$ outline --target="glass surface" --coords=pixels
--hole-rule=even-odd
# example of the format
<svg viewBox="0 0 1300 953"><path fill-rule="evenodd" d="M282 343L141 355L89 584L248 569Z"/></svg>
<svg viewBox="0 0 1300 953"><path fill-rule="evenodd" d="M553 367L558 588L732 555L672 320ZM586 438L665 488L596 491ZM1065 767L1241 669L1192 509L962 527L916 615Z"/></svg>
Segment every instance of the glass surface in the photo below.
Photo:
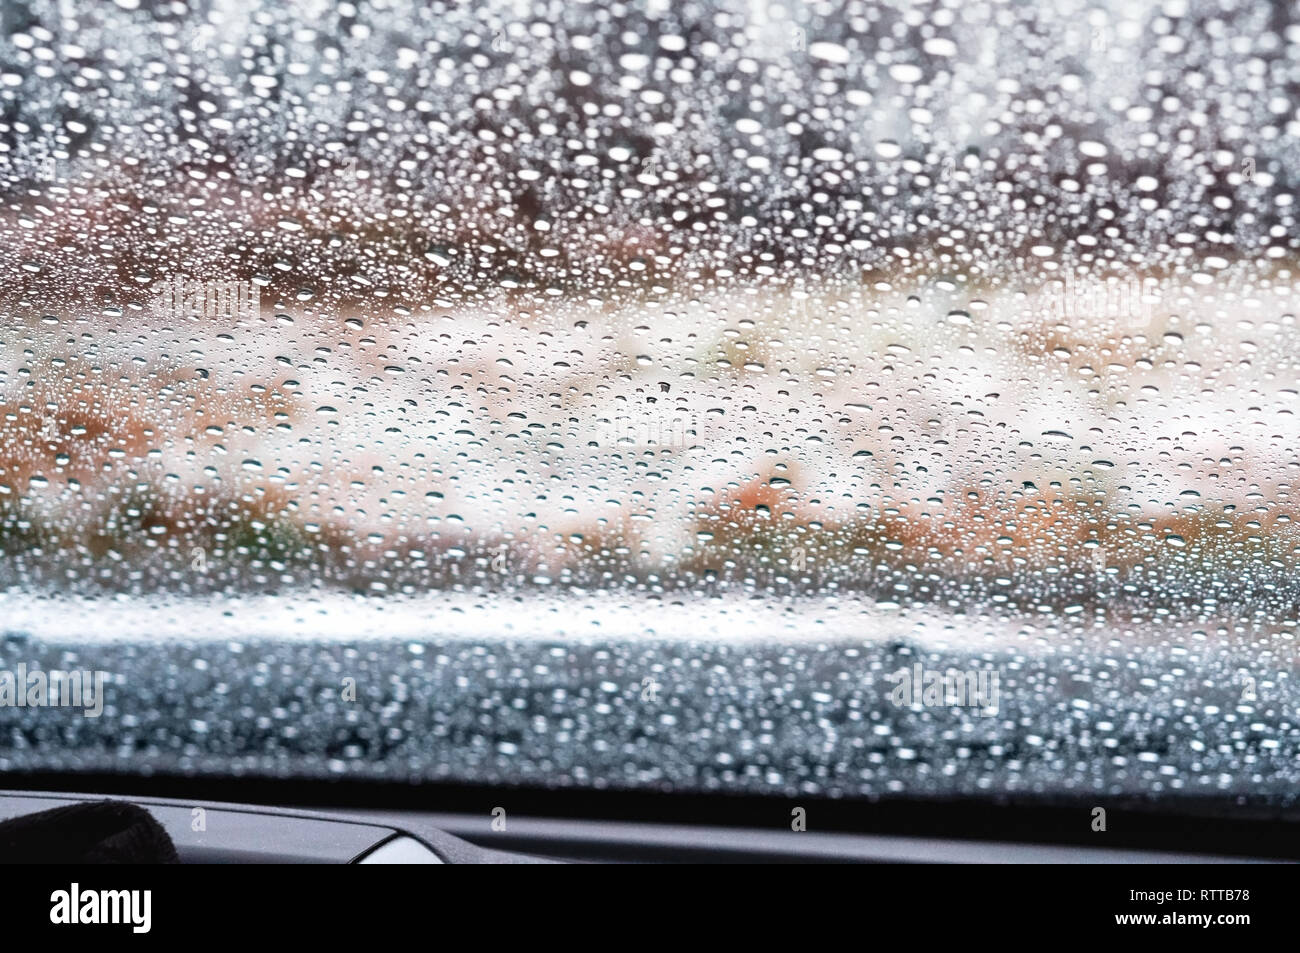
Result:
<svg viewBox="0 0 1300 953"><path fill-rule="evenodd" d="M1123 794L1291 799L1300 778L1296 650L1300 375L1294 179L1300 164L1300 24L1291 5L1254 2L602 3L58 2L3 3L0 71L0 769L328 776L857 796Z"/></svg>

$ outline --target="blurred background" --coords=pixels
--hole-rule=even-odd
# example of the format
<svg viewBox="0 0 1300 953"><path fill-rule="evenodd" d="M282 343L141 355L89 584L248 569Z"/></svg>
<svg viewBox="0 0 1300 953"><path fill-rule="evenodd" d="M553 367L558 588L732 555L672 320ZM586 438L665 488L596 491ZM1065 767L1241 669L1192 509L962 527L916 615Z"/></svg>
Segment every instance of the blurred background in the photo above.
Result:
<svg viewBox="0 0 1300 953"><path fill-rule="evenodd" d="M5 2L0 50L0 572L14 613L31 599L336 593L381 598L505 594L540 600L605 593L670 605L702 599L839 600L981 618L1049 615L1054 626L1185 624L1197 632L1295 628L1297 409L1294 201L1300 32L1282 3L1202 3L634 3L34 2Z"/></svg>

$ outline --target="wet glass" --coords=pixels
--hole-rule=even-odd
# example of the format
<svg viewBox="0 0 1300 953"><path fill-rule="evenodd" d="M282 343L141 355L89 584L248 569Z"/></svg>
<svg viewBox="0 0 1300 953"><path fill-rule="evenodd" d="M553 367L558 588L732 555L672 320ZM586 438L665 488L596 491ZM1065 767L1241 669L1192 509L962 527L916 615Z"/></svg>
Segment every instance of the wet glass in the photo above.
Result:
<svg viewBox="0 0 1300 953"><path fill-rule="evenodd" d="M1300 22L1288 5L1257 2L850 3L678 2L45 2L3 3L0 61L0 671L0 769L242 773L848 795L1113 793L1286 799L1297 785L1297 482L1300 446L1294 169L1300 168ZM106 672L98 698L31 689L36 673Z"/></svg>

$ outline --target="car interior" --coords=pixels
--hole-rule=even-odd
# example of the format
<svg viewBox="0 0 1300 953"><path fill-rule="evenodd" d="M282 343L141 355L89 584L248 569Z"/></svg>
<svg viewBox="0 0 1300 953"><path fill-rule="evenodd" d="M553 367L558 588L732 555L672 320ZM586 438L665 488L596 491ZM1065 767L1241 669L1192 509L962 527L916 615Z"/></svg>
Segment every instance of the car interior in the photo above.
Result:
<svg viewBox="0 0 1300 953"><path fill-rule="evenodd" d="M1300 8L1255 0L0 0L0 863L53 865L868 864L1104 866L1292 863L1300 856L1300 229ZM52 917L77 920L70 879Z"/></svg>

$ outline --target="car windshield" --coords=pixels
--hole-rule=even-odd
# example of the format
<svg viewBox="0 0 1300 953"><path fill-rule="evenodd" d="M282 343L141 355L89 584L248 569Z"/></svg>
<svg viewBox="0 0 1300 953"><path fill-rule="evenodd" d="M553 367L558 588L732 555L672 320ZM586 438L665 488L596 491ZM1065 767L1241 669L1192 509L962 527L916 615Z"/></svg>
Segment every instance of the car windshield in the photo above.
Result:
<svg viewBox="0 0 1300 953"><path fill-rule="evenodd" d="M1288 5L1242 0L939 2L226 0L74 2L3 2L0 58L0 776L32 772L332 778L849 797L1133 794L1176 806L1193 796L1284 801L1300 781L1296 649L1300 444L1294 171L1300 167L1300 20Z"/></svg>

